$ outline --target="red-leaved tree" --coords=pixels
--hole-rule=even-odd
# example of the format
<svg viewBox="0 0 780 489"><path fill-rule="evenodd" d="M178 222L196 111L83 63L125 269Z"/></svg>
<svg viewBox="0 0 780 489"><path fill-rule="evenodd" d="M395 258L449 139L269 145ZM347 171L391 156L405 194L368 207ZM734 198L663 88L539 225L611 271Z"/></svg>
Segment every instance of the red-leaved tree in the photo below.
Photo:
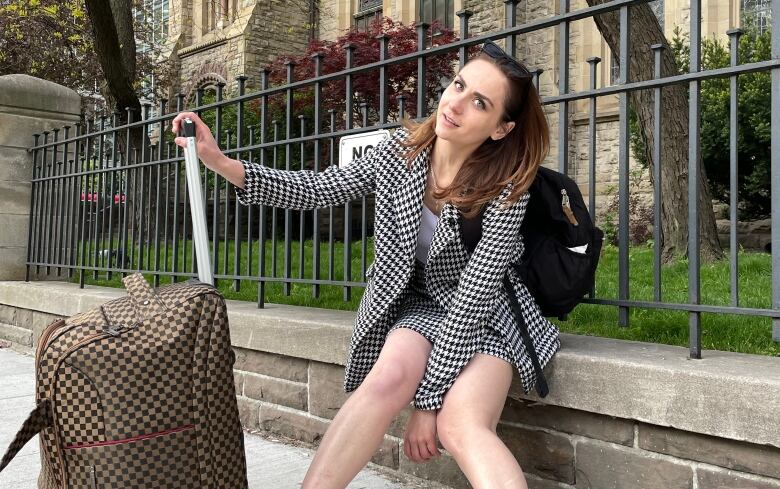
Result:
<svg viewBox="0 0 780 489"><path fill-rule="evenodd" d="M414 24L405 25L386 17L374 22L368 31L350 30L334 41L312 40L304 54L296 56L284 55L269 69L269 83L273 86L285 85L287 81L287 69L284 63L288 60L294 62L293 76L296 81L311 78L315 75L315 63L312 55L322 53L321 72L324 75L344 70L346 66L347 46L354 45L353 68L380 61L380 43L376 36L385 33L388 37L388 57L393 58L417 51L417 33ZM404 95L404 114L417 117L417 61L413 60L389 66L387 70L388 97L387 112L389 120L399 116L399 95ZM370 120L377 121L380 101L379 68L353 75L353 119L358 125L362 120L361 104L366 103ZM438 98L442 80L451 78L457 59L457 50L426 58L426 99L431 107ZM332 109L343 114L346 100L346 80L342 77L322 84L322 112ZM306 88L294 91L293 116L312 114L314 101L313 84ZM458 39L451 30L433 24L427 32L439 32L428 42L428 46L437 46L451 43ZM269 101L270 117L283 121L286 101L284 95L277 95Z"/></svg>

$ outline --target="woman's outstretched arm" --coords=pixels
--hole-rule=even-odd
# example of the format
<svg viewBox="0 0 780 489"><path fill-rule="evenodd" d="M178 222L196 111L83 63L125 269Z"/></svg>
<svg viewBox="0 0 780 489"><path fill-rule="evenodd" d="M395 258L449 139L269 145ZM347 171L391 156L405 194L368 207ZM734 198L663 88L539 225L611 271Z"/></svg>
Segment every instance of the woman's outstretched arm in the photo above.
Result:
<svg viewBox="0 0 780 489"><path fill-rule="evenodd" d="M237 188L243 189L245 185L244 167L240 161L228 158L221 150L215 140L209 127L194 112L181 112L172 120L172 131L176 134L178 134L184 119L189 117L195 125L196 133L196 148L200 159L206 167L218 173L224 177ZM186 138L182 137L175 137L175 143L182 148L186 148Z"/></svg>
<svg viewBox="0 0 780 489"><path fill-rule="evenodd" d="M325 170L317 173L309 170L287 170L275 169L246 161L233 160L223 154L212 137L210 129L193 113L181 113L173 120L173 130L177 131L183 118L190 117L196 125L198 154L204 165L223 176L235 186L238 199L244 205L261 204L290 209L304 210L339 205L376 191L376 175L377 167L388 160L397 158L401 149L399 141L403 133L398 131L391 137L380 142L371 152L343 167L332 165ZM186 146L184 138L176 138L176 144Z"/></svg>

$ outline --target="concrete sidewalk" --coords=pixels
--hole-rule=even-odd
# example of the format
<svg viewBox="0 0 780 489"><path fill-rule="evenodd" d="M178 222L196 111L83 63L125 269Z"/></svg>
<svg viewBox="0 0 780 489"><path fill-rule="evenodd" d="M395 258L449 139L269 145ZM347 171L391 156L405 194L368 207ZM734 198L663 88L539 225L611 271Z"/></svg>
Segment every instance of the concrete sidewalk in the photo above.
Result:
<svg viewBox="0 0 780 489"><path fill-rule="evenodd" d="M245 440L249 485L252 489L291 489L299 487L313 456L313 450L288 445L253 434L245 433ZM22 423L34 406L34 359L7 349L0 349L0 456L4 453ZM0 489L35 489L40 466L38 437L28 443L0 476ZM437 484L412 478L401 481L391 480L391 475L383 475L374 467L370 466L360 473L348 487L354 489L442 488Z"/></svg>

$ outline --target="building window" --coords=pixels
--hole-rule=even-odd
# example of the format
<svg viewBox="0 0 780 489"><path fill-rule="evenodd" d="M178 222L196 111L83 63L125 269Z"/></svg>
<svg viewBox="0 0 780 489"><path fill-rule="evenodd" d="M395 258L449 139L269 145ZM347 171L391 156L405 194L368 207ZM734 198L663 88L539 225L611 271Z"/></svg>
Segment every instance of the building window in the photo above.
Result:
<svg viewBox="0 0 780 489"><path fill-rule="evenodd" d="M771 23L771 0L741 0L741 19L743 25L748 26L756 27L761 34L770 29Z"/></svg>
<svg viewBox="0 0 780 489"><path fill-rule="evenodd" d="M664 0L655 0L648 3L651 10L654 14L660 26L662 33L664 30ZM618 53L612 53L610 59L610 84L614 85L618 83L620 75L620 66Z"/></svg>
<svg viewBox="0 0 780 489"><path fill-rule="evenodd" d="M203 20L204 32L209 32L216 29L221 29L233 22L236 18L238 13L238 0L204 0L203 7Z"/></svg>
<svg viewBox="0 0 780 489"><path fill-rule="evenodd" d="M143 34L141 38L138 38L138 31L136 31L136 38L137 50L140 54L155 50L160 50L162 46L166 43L168 35L169 7L169 0L143 0L135 10L136 22L143 27ZM152 73L141 79L141 93L144 101L151 101L156 90L156 82L154 74Z"/></svg>
<svg viewBox="0 0 780 489"><path fill-rule="evenodd" d="M452 0L420 0L419 5L420 18L422 22L430 24L436 20L440 26L447 29L453 29L453 25L454 9ZM439 33L433 33L434 35Z"/></svg>
<svg viewBox="0 0 780 489"><path fill-rule="evenodd" d="M143 0L139 7L134 9L134 13L137 23L143 25L144 29L147 33L146 37L140 41L139 50L143 52L150 48L146 44L157 46L163 43L167 40L168 32L169 10L169 0Z"/></svg>
<svg viewBox="0 0 780 489"><path fill-rule="evenodd" d="M361 12L379 7L381 9L383 1L381 0L358 0L358 7L356 11Z"/></svg>
<svg viewBox="0 0 780 489"><path fill-rule="evenodd" d="M358 11L354 16L354 26L356 30L363 32L368 31L373 22L380 20L382 17L382 0L359 0Z"/></svg>
<svg viewBox="0 0 780 489"><path fill-rule="evenodd" d="M611 63L610 64L610 85L614 85L619 82L620 74L620 68L619 57L614 53L612 53L610 59Z"/></svg>
<svg viewBox="0 0 780 489"><path fill-rule="evenodd" d="M163 42L167 39L168 31L169 7L169 0L145 0L149 6L151 11L153 22L154 41L159 42Z"/></svg>

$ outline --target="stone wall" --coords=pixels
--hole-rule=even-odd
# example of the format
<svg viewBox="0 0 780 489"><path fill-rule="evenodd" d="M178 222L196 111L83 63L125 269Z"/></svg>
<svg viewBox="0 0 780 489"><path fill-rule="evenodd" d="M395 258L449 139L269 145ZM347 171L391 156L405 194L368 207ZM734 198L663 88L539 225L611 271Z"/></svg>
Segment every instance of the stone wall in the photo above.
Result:
<svg viewBox="0 0 780 489"><path fill-rule="evenodd" d="M26 269L28 232L30 218L33 169L33 154L27 151L35 142L33 134L40 134L39 144L43 144L44 132L48 133L48 140L52 142L56 130L60 141L64 138L64 126L71 126L71 136L75 130L72 126L80 120L81 98L75 91L48 81L22 74L0 76L0 226L3 230L0 240L0 280L21 280L25 278ZM64 210L53 207L47 217L55 227L68 215ZM46 175L52 171L51 164L62 165L67 160L60 147L56 163L52 161L51 149L47 158ZM48 241L43 244L52 248L55 243ZM39 167L43 163L39 155L37 163Z"/></svg>
<svg viewBox="0 0 780 489"><path fill-rule="evenodd" d="M464 9L470 10L473 14L469 19L469 29L470 37L474 37L499 30L504 28L504 2L501 0L487 0L483 1L477 0L464 0Z"/></svg>
<svg viewBox="0 0 780 489"><path fill-rule="evenodd" d="M546 370L552 393L544 400L522 394L515 378L498 427L499 434L525 470L531 489L691 489L780 489L780 424L775 420L780 404L780 363L777 358L707 351L702 360L689 360L685 348L567 335L562 336L563 347ZM355 313L271 304L260 310L252 303L229 301L231 336L236 355L235 382L243 426L316 445L347 396L342 391L343 367ZM95 287L80 289L76 284L0 282L0 339L16 349L30 353L42 329L54 319L76 313L122 295L120 290ZM403 456L402 438L411 405L392 424L372 462L460 489L470 487L449 454L426 464L413 464Z"/></svg>
<svg viewBox="0 0 780 489"><path fill-rule="evenodd" d="M51 313L5 305L0 305L0 347L12 347L16 350L28 354L32 354L44 329L63 316Z"/></svg>
<svg viewBox="0 0 780 489"><path fill-rule="evenodd" d="M738 222L736 227L737 241L740 247L751 250L771 251L771 219L763 219L755 221ZM721 245L725 248L729 247L731 230L729 219L718 219L716 222L718 235Z"/></svg>
<svg viewBox="0 0 780 489"><path fill-rule="evenodd" d="M259 70L275 61L279 55L288 54L301 54L305 51L308 44L308 30L306 26L309 17L298 8L293 7L282 1L274 0L265 2L256 6L247 28L245 40L245 73L259 83ZM248 82L248 87L258 86Z"/></svg>

